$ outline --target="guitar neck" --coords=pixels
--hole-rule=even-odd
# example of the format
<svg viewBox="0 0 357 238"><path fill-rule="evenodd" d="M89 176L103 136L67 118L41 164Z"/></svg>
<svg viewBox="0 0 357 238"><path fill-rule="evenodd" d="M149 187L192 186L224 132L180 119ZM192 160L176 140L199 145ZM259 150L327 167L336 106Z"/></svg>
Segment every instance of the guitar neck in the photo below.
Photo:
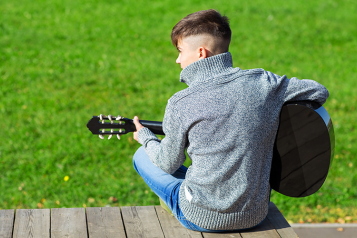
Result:
<svg viewBox="0 0 357 238"><path fill-rule="evenodd" d="M156 121L139 120L139 121L143 126L148 128L149 129L155 134L161 135L165 135L162 128L162 122ZM129 120L132 122L132 121L130 118Z"/></svg>

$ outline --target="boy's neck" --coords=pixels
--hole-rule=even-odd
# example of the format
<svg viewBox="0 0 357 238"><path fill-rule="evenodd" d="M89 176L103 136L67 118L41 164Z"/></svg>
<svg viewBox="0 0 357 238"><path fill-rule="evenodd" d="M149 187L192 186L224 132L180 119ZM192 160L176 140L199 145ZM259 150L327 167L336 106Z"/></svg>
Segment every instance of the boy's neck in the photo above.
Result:
<svg viewBox="0 0 357 238"><path fill-rule="evenodd" d="M213 78L217 75L233 67L232 58L230 52L226 52L221 54L215 55L195 62L189 65L181 71L180 78L180 82L186 83L189 87L197 83L204 82L209 80Z"/></svg>

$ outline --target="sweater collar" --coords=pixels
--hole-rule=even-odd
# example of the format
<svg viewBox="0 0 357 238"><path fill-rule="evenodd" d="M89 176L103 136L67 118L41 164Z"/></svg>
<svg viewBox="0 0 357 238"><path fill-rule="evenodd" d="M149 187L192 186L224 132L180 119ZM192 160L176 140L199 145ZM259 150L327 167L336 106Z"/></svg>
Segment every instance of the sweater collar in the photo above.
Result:
<svg viewBox="0 0 357 238"><path fill-rule="evenodd" d="M231 53L229 52L224 53L209 57L195 62L189 65L181 71L180 78L180 82L186 83L189 87L190 86L199 82L203 82L213 78L218 75L232 68L233 66Z"/></svg>

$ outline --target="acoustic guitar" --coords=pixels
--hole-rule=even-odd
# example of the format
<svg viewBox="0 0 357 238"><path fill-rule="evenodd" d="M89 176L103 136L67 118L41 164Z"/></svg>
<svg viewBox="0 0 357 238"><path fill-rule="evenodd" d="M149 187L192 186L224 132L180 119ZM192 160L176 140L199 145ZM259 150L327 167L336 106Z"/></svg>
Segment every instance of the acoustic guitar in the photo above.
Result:
<svg viewBox="0 0 357 238"><path fill-rule="evenodd" d="M334 156L335 139L333 125L330 116L324 107L314 102L302 101L300 102L290 102L284 105L281 110L279 125L275 142L270 175L270 182L271 188L280 193L290 197L303 197L308 196L318 191L324 183ZM136 127L131 119L118 116L116 117L99 115L101 116L95 116L88 122L87 127L93 134L97 134L103 139L106 134L110 138L115 134L120 140L120 135L136 131ZM139 120L143 126L148 128L154 133L160 135L164 135L162 128L162 122L155 121Z"/></svg>

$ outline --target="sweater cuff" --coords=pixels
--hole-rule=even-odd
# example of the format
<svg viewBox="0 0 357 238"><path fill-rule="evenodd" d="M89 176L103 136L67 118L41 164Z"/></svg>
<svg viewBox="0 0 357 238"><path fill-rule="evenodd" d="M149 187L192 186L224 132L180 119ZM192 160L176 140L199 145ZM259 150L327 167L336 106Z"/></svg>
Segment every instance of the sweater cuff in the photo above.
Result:
<svg viewBox="0 0 357 238"><path fill-rule="evenodd" d="M141 144L145 147L146 147L146 145L150 140L154 140L160 142L160 141L153 132L151 132L148 128L144 127L145 128L140 129L137 135L138 141Z"/></svg>

